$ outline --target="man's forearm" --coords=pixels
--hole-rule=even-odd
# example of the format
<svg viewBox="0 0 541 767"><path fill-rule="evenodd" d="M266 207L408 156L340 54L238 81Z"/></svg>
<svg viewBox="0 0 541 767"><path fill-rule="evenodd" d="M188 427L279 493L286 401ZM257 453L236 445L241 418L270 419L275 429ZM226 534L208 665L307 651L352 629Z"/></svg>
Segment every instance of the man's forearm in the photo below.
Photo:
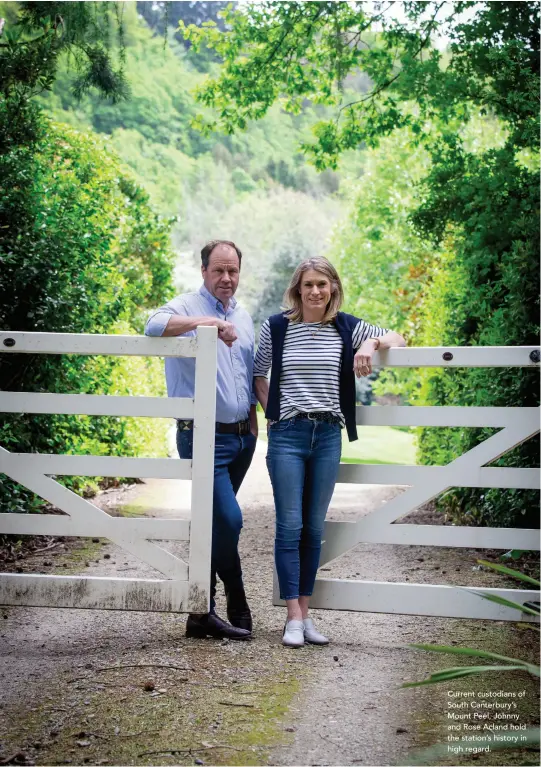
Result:
<svg viewBox="0 0 541 767"><path fill-rule="evenodd" d="M254 380L254 386L255 394L257 398L264 410L266 411L269 392L269 382L267 378L262 376L256 376Z"/></svg>
<svg viewBox="0 0 541 767"><path fill-rule="evenodd" d="M224 324L219 318L206 316L193 317L176 315L171 315L167 325L164 330L163 337L182 335L186 333L194 330L199 326L215 326L219 328Z"/></svg>

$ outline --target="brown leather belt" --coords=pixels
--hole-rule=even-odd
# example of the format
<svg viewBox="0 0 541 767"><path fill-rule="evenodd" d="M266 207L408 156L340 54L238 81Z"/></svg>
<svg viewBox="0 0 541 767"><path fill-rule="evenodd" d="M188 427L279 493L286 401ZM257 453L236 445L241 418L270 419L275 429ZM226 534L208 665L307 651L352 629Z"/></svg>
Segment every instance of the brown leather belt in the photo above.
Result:
<svg viewBox="0 0 541 767"><path fill-rule="evenodd" d="M250 423L249 419L244 420L244 421L232 423L224 423L216 422L216 433L227 434L237 434L241 436L249 434L251 430L250 427ZM193 429L193 421L189 420L177 420L178 429L182 431L185 430L189 430Z"/></svg>

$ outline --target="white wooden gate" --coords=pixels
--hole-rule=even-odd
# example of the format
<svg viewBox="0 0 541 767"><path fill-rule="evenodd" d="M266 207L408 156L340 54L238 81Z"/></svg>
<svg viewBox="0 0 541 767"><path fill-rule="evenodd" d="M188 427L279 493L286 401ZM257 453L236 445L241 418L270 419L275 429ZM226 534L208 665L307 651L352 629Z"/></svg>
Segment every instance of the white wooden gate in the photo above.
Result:
<svg viewBox="0 0 541 767"><path fill-rule="evenodd" d="M24 574L0 574L0 604L126 610L207 612L209 608L215 418L217 329L210 327L199 327L195 338L149 338L134 336L8 332L0 332L0 351L9 353L138 356L195 357L195 398L178 398L44 393L1 392L0 412L163 417L194 420L193 460L10 453L0 446L0 471L57 507L68 515L9 513L0 514L0 534L103 536L166 576L160 580ZM173 479L192 479L191 516L189 520L113 517L58 483L50 475L133 477ZM161 540L189 540L189 559L188 563L155 544Z"/></svg>
<svg viewBox="0 0 541 767"><path fill-rule="evenodd" d="M365 465L341 464L338 483L408 485L412 487L378 509L354 522L326 521L320 567L362 543L370 543L452 547L539 550L539 530L436 525L396 524L397 520L451 487L516 488L539 489L539 470L522 468L489 468L485 466L539 432L539 407L411 407L357 407L357 424L362 426L501 427L499 432L445 466ZM358 611L503 620L538 621L534 616L478 597L480 592L503 597L521 604L530 601L539 601L539 592L523 589L466 588L453 586L331 579L318 577L311 603L312 607ZM385 367L535 367L539 360L539 347L462 347L426 348L398 348L374 354L374 366ZM283 604L280 600L275 576L274 604Z"/></svg>

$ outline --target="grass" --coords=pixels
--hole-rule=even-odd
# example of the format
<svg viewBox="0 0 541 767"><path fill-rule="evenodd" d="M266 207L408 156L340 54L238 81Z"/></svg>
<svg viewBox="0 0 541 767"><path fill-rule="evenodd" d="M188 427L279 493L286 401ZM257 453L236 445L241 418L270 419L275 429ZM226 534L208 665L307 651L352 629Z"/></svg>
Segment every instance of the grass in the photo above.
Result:
<svg viewBox="0 0 541 767"><path fill-rule="evenodd" d="M345 429L342 433L342 462L360 464L399 464L413 465L417 464L416 457L415 439L413 434L388 426L359 426L358 430L359 440L349 443ZM259 434L260 438L267 442L266 423L263 413L258 412Z"/></svg>
<svg viewBox="0 0 541 767"><path fill-rule="evenodd" d="M159 765L171 761L176 765L193 765L197 757L203 764L240 766L247 767L267 764L272 749L293 740L283 726L293 698L298 692L307 673L296 664L282 670L277 663L278 652L269 652L263 665L259 658L255 666L250 656L234 656L224 650L220 655L210 643L200 650L180 642L180 646L174 648L170 637L168 651L154 659L167 666L172 655L180 650L191 671L188 679L180 679L169 671L132 668L108 671L107 675L83 672L79 684L72 686L69 679L54 677L47 681L54 686L54 704L50 695L33 702L32 708L20 701L10 715L21 725L7 734L6 743L9 752L15 752L20 744L41 743L39 757L42 764L80 763L126 765ZM146 681L168 691L155 699L143 690ZM64 712L55 737L50 737L51 719L56 711ZM248 666L259 674L257 680L240 681ZM220 669L209 679L208 670L219 655ZM141 651L129 660L148 659ZM223 699L238 704L229 706L223 704ZM226 676L223 668L237 672ZM84 747L75 748L80 741L87 741ZM102 655L92 656L99 664ZM230 679L240 682L233 686Z"/></svg>

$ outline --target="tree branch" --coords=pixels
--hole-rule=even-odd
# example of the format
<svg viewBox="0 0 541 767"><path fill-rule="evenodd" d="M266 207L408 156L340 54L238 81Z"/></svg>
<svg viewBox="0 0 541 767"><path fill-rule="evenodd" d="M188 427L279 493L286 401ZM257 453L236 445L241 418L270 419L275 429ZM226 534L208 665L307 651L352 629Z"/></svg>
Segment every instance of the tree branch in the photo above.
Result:
<svg viewBox="0 0 541 767"><path fill-rule="evenodd" d="M383 83L366 96L358 100L349 103L340 108L337 116L336 123L337 124L342 111L356 105L372 99L395 82L402 74L403 70L400 70L397 74ZM415 53L414 57L420 54L429 41L431 32L437 15L444 4L443 2L438 5L432 18L429 23L426 36L421 42L420 46Z"/></svg>
<svg viewBox="0 0 541 767"><path fill-rule="evenodd" d="M286 26L285 31L277 42L265 61L261 63L254 73L254 81L258 78L261 72L272 63L293 28L296 18L295 18L292 26ZM317 8L313 18L311 19L305 35L306 38L310 34L316 21L323 12L321 8ZM296 50L297 45L293 44L285 53L285 56L289 55L292 50Z"/></svg>

